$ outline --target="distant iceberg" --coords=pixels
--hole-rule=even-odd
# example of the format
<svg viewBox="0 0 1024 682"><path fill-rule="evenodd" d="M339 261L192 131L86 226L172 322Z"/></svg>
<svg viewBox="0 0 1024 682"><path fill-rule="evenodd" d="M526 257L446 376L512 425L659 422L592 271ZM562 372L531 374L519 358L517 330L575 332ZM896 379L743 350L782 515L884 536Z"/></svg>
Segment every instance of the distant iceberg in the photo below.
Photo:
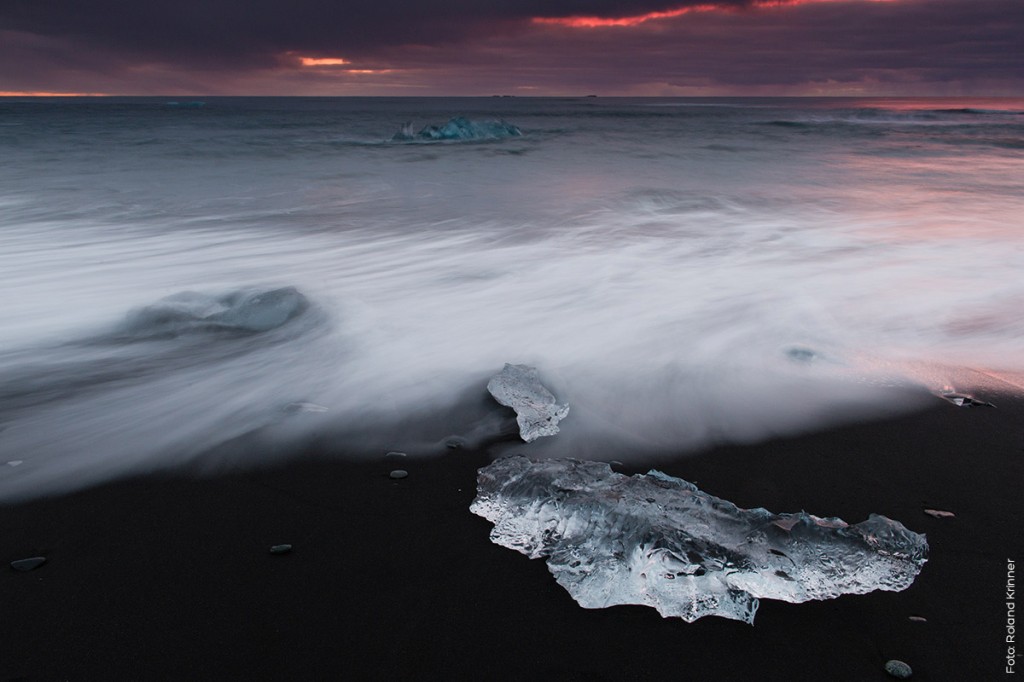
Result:
<svg viewBox="0 0 1024 682"><path fill-rule="evenodd" d="M519 128L502 120L475 121L462 117L454 117L442 126L427 125L418 132L414 132L412 123L406 123L401 130L392 137L392 141L447 141L494 140L521 136L523 132Z"/></svg>
<svg viewBox="0 0 1024 682"><path fill-rule="evenodd" d="M235 291L219 296L215 296L187 291L167 297L153 304L130 312L118 331L118 336L139 339L158 337L171 337L194 332L213 332L260 333L279 327L303 312L309 306L307 298L292 286L267 290L256 289Z"/></svg>
<svg viewBox="0 0 1024 682"><path fill-rule="evenodd" d="M487 389L499 404L513 408L516 413L521 438L526 442L531 442L540 437L554 435L560 432L557 423L567 416L569 409L568 404L558 404L554 396L540 383L537 370L527 365L514 365L506 363L502 371L488 382Z"/></svg>
<svg viewBox="0 0 1024 682"><path fill-rule="evenodd" d="M546 557L550 572L583 608L600 608L622 604L648 605L666 617L679 617L689 622L711 615L752 623L761 598L798 603L878 590L899 591L910 586L927 559L926 536L912 532L899 523L877 514L854 526L836 518L820 518L806 513L774 514L762 508L746 510L703 492L691 483L656 471L630 477L613 472L607 464L574 460L531 460L520 455L499 459L478 471L478 494L470 510L494 523L491 541L534 558Z"/></svg>

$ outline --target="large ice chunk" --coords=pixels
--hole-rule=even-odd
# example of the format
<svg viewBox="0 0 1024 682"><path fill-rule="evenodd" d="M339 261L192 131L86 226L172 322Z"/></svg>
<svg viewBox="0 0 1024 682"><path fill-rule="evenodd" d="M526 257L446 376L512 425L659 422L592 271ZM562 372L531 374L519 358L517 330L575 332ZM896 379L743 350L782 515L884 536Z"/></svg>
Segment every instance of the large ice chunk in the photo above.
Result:
<svg viewBox="0 0 1024 682"><path fill-rule="evenodd" d="M445 141L494 140L521 136L523 132L519 128L502 120L494 120L476 121L462 117L454 117L442 126L427 125L418 132L413 132L412 123L406 123L401 130L392 137L392 141Z"/></svg>
<svg viewBox="0 0 1024 682"><path fill-rule="evenodd" d="M130 312L119 330L119 336L137 339L169 337L198 332L211 332L260 333L279 327L306 310L309 304L305 296L292 286L275 289L252 289L240 290L217 296L188 291L169 296L153 304Z"/></svg>
<svg viewBox="0 0 1024 682"><path fill-rule="evenodd" d="M520 455L499 459L478 471L478 494L470 510L494 523L491 541L534 558L546 557L550 572L583 608L599 608L626 603L652 606L665 617L676 616L691 622L708 614L752 623L761 598L798 602L880 590L899 591L909 587L928 558L925 536L910 531L898 522L876 514L853 526L837 518L820 518L806 513L774 514L762 508L747 510L698 490L692 483L655 471L630 477L613 472L607 464L574 460L531 460Z"/></svg>
<svg viewBox="0 0 1024 682"><path fill-rule="evenodd" d="M558 404L554 396L540 383L536 369L526 365L514 365L506 363L502 371L488 382L487 389L497 402L513 409L516 413L522 439L528 443L542 436L549 436L560 432L556 424L568 414L570 406Z"/></svg>

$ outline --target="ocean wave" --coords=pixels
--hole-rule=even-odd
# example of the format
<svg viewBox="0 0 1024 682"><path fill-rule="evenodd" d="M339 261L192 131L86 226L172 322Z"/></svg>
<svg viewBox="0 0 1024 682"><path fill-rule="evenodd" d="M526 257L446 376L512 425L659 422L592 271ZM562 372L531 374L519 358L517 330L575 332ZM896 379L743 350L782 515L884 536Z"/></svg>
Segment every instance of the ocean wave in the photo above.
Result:
<svg viewBox="0 0 1024 682"><path fill-rule="evenodd" d="M983 125L1008 123L1018 123L1022 112L1010 110L966 108L906 109L871 108L861 108L806 114L802 114L792 118L779 118L761 122L767 125L794 128L813 128L840 125L934 125L961 126L967 124Z"/></svg>
<svg viewBox="0 0 1024 682"><path fill-rule="evenodd" d="M50 346L36 346L0 353L0 463L15 458L25 465L0 474L0 498L16 497L24 493L76 488L107 477L188 462L211 449L277 427L284 429L311 423L307 411L326 365L322 341L329 327L319 309L295 289L245 289L221 295L185 294L130 312L123 322L106 331Z"/></svg>
<svg viewBox="0 0 1024 682"><path fill-rule="evenodd" d="M975 108L964 107L962 108L949 108L928 110L929 112L939 114L945 114L984 115L999 115L1003 116L1010 115L1015 115L1019 116L1024 115L1024 112L1008 110Z"/></svg>
<svg viewBox="0 0 1024 682"><path fill-rule="evenodd" d="M53 346L8 351L0 356L0 415L8 416L21 409L68 399L85 392L93 393L114 387L140 383L199 365L215 364L228 358L301 336L305 328L276 338L268 332L278 330L310 309L309 300L293 287L274 289L242 289L218 295L184 292L162 299L154 304L130 311L122 322L103 332ZM245 343L246 339L258 335L263 338L254 343ZM313 327L321 320L310 320Z"/></svg>

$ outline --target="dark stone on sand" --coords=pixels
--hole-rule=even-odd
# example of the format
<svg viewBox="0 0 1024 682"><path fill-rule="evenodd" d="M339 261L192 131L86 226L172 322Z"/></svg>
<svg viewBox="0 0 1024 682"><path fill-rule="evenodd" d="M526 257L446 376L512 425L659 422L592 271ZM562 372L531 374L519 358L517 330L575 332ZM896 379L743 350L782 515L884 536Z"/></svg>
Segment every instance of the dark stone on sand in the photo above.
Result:
<svg viewBox="0 0 1024 682"><path fill-rule="evenodd" d="M33 570L45 563L47 559L44 557L34 557L13 561L10 564L11 568L15 570L25 572Z"/></svg>
<svg viewBox="0 0 1024 682"><path fill-rule="evenodd" d="M276 555L280 555L289 553L292 549L292 544L281 544L275 545L270 547L270 553Z"/></svg>
<svg viewBox="0 0 1024 682"><path fill-rule="evenodd" d="M408 476L408 472L401 469L397 469L390 472L389 477L392 479L403 479Z"/></svg>
<svg viewBox="0 0 1024 682"><path fill-rule="evenodd" d="M912 669L906 662L894 659L888 661L885 665L885 671L891 676L898 679L909 679L912 675Z"/></svg>

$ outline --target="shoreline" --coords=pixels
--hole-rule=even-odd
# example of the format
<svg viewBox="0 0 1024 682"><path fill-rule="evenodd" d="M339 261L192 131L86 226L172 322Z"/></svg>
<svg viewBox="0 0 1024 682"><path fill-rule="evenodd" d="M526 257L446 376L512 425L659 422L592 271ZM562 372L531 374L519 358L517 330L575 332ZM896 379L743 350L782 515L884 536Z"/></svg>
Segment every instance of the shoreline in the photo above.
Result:
<svg viewBox="0 0 1024 682"><path fill-rule="evenodd" d="M742 507L837 516L852 524L878 512L928 536L931 557L912 587L901 593L880 592L800 605L762 600L754 626L712 617L687 624L638 605L582 610L552 578L545 565L489 542L490 524L469 512L477 469L491 461L487 450L453 450L437 458L409 458L396 466L381 456L355 461L336 458L321 446L289 461L195 477L196 467L113 481L78 492L0 505L2 562L40 555L48 562L30 573L0 569L1 636L9 653L0 660L0 679L330 679L355 670L372 679L510 679L658 679L696 675L711 679L889 679L881 666L893 657L910 663L916 680L983 679L1003 672L1005 562L1019 551L1019 482L1024 480L1024 395L984 393L997 408L960 408L941 400L924 411L748 445L729 445L650 464ZM956 518L932 519L923 509L951 510ZM292 553L274 557L268 548L292 543ZM391 468L408 469L408 479L388 479ZM624 473L641 473L650 468L627 462Z"/></svg>

